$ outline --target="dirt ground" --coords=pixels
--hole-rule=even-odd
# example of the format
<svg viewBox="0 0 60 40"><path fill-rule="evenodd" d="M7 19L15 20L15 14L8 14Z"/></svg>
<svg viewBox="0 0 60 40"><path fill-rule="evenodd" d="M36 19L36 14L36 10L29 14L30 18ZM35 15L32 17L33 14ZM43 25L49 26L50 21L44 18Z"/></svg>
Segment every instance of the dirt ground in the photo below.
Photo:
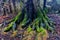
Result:
<svg viewBox="0 0 60 40"><path fill-rule="evenodd" d="M48 32L49 36L46 40L60 40L60 16L58 14L48 14L48 16L54 22L55 25L55 29L56 31L55 31L56 33L53 34L54 33ZM0 40L22 40L22 38L24 38L23 32L24 33L24 30L19 30L18 35L16 37L10 37L11 36L10 34L12 34L11 32L8 32L8 34L5 34L5 36L2 31L2 28L0 28ZM35 40L36 37L35 36L36 36L36 32L32 32L29 36L25 36L30 38L32 38L28 40ZM27 38L26 39L23 39L23 40L26 40ZM30 37L30 35L32 36ZM26 32L28 34L28 33ZM21 33L20 32L21 32ZM20 34L19 33L20 33ZM25 35L26 35L26 34ZM33 35L32 35L33 34ZM22 35L23 35L23 36Z"/></svg>

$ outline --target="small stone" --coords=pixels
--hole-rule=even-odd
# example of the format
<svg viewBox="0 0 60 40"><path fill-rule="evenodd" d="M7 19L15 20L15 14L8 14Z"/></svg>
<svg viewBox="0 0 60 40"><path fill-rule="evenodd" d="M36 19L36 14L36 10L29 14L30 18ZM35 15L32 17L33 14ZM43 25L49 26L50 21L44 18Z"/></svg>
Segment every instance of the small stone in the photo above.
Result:
<svg viewBox="0 0 60 40"><path fill-rule="evenodd" d="M0 24L0 28L2 25L4 24Z"/></svg>

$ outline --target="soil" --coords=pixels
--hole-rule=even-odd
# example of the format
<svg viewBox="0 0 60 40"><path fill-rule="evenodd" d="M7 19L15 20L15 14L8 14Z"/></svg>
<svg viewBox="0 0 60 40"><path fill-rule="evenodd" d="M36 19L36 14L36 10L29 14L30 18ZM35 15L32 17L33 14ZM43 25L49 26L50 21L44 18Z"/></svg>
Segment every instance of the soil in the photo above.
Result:
<svg viewBox="0 0 60 40"><path fill-rule="evenodd" d="M54 25L55 25L55 33L48 32L49 35L49 37L47 38L47 40L60 40L60 16L58 14L48 14L48 16L54 22ZM22 40L22 38L24 38L24 36L23 33L24 33L24 30L19 30L18 35L16 37L10 37L12 33L12 31L8 32L6 35L5 33L3 34L3 33L0 27L0 40ZM36 35L34 35L31 37L31 40L32 40L37 37L35 37ZM20 32L23 32L21 34L19 34ZM4 27L3 27L4 28ZM5 34L5 35L4 34ZM23 36L22 35L23 35Z"/></svg>

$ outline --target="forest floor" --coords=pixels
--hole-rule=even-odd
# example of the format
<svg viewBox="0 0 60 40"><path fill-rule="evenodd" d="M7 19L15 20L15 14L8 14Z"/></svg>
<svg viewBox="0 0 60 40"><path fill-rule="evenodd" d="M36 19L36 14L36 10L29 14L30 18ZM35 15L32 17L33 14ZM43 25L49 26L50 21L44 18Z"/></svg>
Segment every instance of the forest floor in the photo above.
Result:
<svg viewBox="0 0 60 40"><path fill-rule="evenodd" d="M60 16L58 14L48 14L48 17L55 23L55 30L56 30L56 33L53 34L51 32L48 32L49 35L49 38L46 39L46 40L60 40ZM11 32L8 32L8 34L5 34L5 35L3 34L2 30L4 30L2 29L3 27L2 28L0 27L0 40L22 40L22 38L24 38L24 36L22 36L23 35L24 30L19 30L18 34L20 35L16 36L16 37L10 37L11 35L9 35L9 34L13 34ZM36 35L34 35L36 32L32 33L32 37L31 37L31 40L34 40L34 39ZM7 17L8 18L8 17ZM1 19L1 18L0 18ZM3 19L2 19L3 20ZM25 32L26 33L26 32ZM19 33L20 33L20 34ZM28 37L28 36L27 36ZM30 37L29 37L30 38ZM26 38L27 39L27 38Z"/></svg>
<svg viewBox="0 0 60 40"><path fill-rule="evenodd" d="M55 24L55 32L57 33L51 34L53 33L49 33L50 35L48 39L49 40L60 40L60 18L59 14L48 14L49 18L51 18L52 22L53 20Z"/></svg>

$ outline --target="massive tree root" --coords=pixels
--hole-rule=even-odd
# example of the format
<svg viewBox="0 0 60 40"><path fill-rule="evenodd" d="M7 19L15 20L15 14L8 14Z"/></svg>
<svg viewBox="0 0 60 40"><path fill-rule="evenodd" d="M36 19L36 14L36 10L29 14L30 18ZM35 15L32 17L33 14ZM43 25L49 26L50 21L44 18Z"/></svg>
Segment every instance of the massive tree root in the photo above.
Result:
<svg viewBox="0 0 60 40"><path fill-rule="evenodd" d="M7 32L11 30L11 29L15 29L13 30L16 31L19 24L21 28L27 30L29 32L31 32L33 30L39 33L42 32L42 34L45 34L45 30L47 30L53 32L54 32L54 26L50 19L48 18L46 14L48 13L48 11L46 7L43 11L40 7L35 8L37 9L35 11L34 6L34 5L32 0L29 0L26 5L21 11L20 9L20 13L19 11L15 18L12 19L9 24L8 27L6 27L4 28L4 32Z"/></svg>

